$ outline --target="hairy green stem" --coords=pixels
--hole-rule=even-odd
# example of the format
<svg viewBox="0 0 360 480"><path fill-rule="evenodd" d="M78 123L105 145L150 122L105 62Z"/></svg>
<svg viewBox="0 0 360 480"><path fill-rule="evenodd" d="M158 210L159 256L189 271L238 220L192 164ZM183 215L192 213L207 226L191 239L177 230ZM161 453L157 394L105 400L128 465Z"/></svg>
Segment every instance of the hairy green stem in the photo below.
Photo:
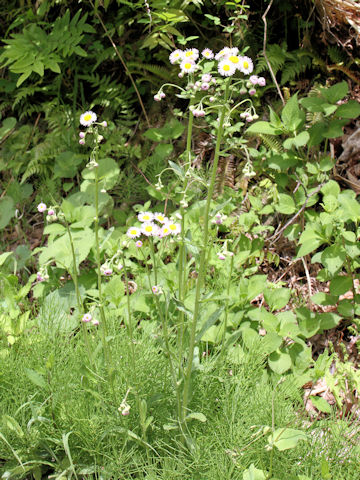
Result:
<svg viewBox="0 0 360 480"><path fill-rule="evenodd" d="M95 232L96 254L98 285L99 307L101 322L102 341L103 345L104 354L106 363L110 374L111 369L110 364L111 360L108 345L106 339L108 334L107 321L105 313L104 308L102 289L101 264L100 250L99 233L99 177L98 166L95 167ZM95 158L96 164L98 165L98 145L95 151ZM95 139L97 136L97 131L95 134Z"/></svg>
<svg viewBox="0 0 360 480"><path fill-rule="evenodd" d="M207 244L209 232L209 218L210 206L214 189L217 169L220 153L221 142L223 133L225 116L227 108L227 101L229 93L229 79L226 79L226 85L224 103L221 109L213 164L210 183L207 194L204 217L203 246L201 250L200 261L195 295L194 310L190 333L190 339L188 355L184 379L184 385L182 403L180 423L186 427L186 415L188 406L194 353L196 330L199 317L201 300L200 298L205 278Z"/></svg>
<svg viewBox="0 0 360 480"><path fill-rule="evenodd" d="M74 285L75 290L78 309L80 315L84 313L84 309L79 288L78 281L78 272L76 264L76 257L74 245L72 236L70 228L68 223L65 218L64 221L67 231L69 239L72 254L73 264L73 269L71 275ZM88 331L85 323L81 321L84 340L88 356L89 361L92 366L93 363L92 349L90 347Z"/></svg>

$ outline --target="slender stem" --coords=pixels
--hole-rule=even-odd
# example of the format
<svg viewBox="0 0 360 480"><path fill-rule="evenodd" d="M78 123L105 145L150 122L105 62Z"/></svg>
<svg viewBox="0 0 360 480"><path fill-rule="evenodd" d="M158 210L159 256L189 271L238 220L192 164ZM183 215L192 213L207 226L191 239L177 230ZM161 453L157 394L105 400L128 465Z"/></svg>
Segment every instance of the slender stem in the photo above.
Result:
<svg viewBox="0 0 360 480"><path fill-rule="evenodd" d="M109 372L110 374L110 354L106 338L108 334L107 323L104 307L102 289L101 264L100 250L99 233L99 178L98 165L95 169L95 231L96 253L97 272L98 282L99 307L101 322L102 340L106 364L107 364ZM95 159L97 165L98 163L98 145L95 150ZM97 134L96 132L95 137L96 139Z"/></svg>
<svg viewBox="0 0 360 480"><path fill-rule="evenodd" d="M74 283L74 288L75 288L77 304L80 315L84 313L84 309L79 288L78 281L78 272L76 264L76 257L74 245L72 236L70 228L68 223L65 218L64 221L67 231L69 239L72 254L73 264L73 269L71 273L71 276ZM90 364L93 365L93 361L92 350L89 341L89 336L87 328L84 322L81 321L84 340Z"/></svg>
<svg viewBox="0 0 360 480"><path fill-rule="evenodd" d="M207 245L209 230L209 216L210 206L214 189L217 169L220 153L221 142L223 133L225 115L227 108L227 103L229 92L229 83L230 79L226 79L226 85L224 103L221 110L215 150L214 158L210 183L208 190L204 216L203 246L201 252L199 269L196 288L193 318L190 333L190 342L184 380L184 386L182 403L181 416L180 420L182 424L186 424L186 415L189 399L191 376L194 354L196 330L200 309L200 296L205 278L206 260Z"/></svg>
<svg viewBox="0 0 360 480"><path fill-rule="evenodd" d="M230 264L230 269L227 286L227 295L225 303L225 311L224 328L222 336L222 343L220 356L222 357L224 355L225 349L225 345L226 333L228 318L228 309L230 290L231 282L233 267L234 261L234 257L232 254Z"/></svg>

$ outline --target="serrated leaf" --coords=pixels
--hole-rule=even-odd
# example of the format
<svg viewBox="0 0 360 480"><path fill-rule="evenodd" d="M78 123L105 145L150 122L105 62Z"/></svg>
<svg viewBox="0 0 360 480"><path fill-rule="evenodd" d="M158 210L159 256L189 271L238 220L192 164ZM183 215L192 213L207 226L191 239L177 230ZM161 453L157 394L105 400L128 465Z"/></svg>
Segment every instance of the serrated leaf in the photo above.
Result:
<svg viewBox="0 0 360 480"><path fill-rule="evenodd" d="M29 380L35 385L41 388L46 388L47 384L44 378L44 377L34 370L28 368L24 368L25 373Z"/></svg>

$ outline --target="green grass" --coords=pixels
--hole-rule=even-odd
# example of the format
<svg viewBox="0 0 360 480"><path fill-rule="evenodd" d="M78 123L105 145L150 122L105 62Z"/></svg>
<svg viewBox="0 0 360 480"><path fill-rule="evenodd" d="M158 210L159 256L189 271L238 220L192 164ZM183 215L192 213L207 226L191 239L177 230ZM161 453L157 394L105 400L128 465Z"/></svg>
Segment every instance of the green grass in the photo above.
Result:
<svg viewBox="0 0 360 480"><path fill-rule="evenodd" d="M142 322L135 335L136 372L130 367L128 338L124 327L113 318L109 339L114 367L113 386L107 381L100 341L96 333L91 341L96 365L90 369L80 335L75 336L55 327L47 328L42 315L41 326L36 325L14 345L0 365L0 410L2 417L0 432L0 473L12 472L12 478L72 478L172 480L242 480L244 471L253 462L258 469L269 470L270 454L265 448L268 434L254 441L254 434L265 426L271 426L273 407L275 427L290 427L307 431L308 442L300 442L295 449L274 453L274 479L289 480L302 473L315 480L322 479L321 470L327 470L323 459L327 459L332 480L360 480L360 469L355 458L360 449L356 446L356 436L350 437L355 425L334 418L310 424L303 412L301 393L294 378L288 377L275 389L277 380L267 376L260 344L255 344L251 352L243 353L240 347L234 347L223 361L210 355L202 357L193 379L191 409L206 416L206 422L193 420L189 423L195 448L191 452L183 444L178 430L169 430L175 423L175 400L171 385L168 365L162 351L161 336L157 335L155 323ZM135 394L147 402L147 415L153 418L145 443L140 427ZM117 410L129 387L128 402L131 406L130 415L122 416Z"/></svg>

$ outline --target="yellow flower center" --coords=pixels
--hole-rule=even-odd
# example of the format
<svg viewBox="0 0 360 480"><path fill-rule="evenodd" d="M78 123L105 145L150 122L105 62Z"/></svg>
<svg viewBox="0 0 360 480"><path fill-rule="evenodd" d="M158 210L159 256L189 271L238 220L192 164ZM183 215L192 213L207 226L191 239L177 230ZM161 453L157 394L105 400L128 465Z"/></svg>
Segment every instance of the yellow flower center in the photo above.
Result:
<svg viewBox="0 0 360 480"><path fill-rule="evenodd" d="M161 215L158 215L157 218L159 221L163 221L164 219L165 218Z"/></svg>
<svg viewBox="0 0 360 480"><path fill-rule="evenodd" d="M246 69L250 68L249 67L249 63L246 61L243 62L243 67Z"/></svg>
<svg viewBox="0 0 360 480"><path fill-rule="evenodd" d="M230 56L229 59L232 63L238 63L239 61L239 57L235 56Z"/></svg>
<svg viewBox="0 0 360 480"><path fill-rule="evenodd" d="M176 230L176 225L173 224L169 226L170 230Z"/></svg>
<svg viewBox="0 0 360 480"><path fill-rule="evenodd" d="M146 232L151 232L153 229L153 227L149 225L150 226L146 226L145 228Z"/></svg>
<svg viewBox="0 0 360 480"><path fill-rule="evenodd" d="M143 219L145 220L149 220L150 219L149 215L143 215Z"/></svg>
<svg viewBox="0 0 360 480"><path fill-rule="evenodd" d="M193 55L193 51L189 51L185 53L186 58L187 57L191 57Z"/></svg>
<svg viewBox="0 0 360 480"><path fill-rule="evenodd" d="M227 72L228 71L230 70L230 66L228 64L224 64L226 65L223 65L223 70Z"/></svg>
<svg viewBox="0 0 360 480"><path fill-rule="evenodd" d="M91 114L88 114L84 115L84 120L86 121L90 121L92 119L92 115Z"/></svg>
<svg viewBox="0 0 360 480"><path fill-rule="evenodd" d="M190 70L192 65L191 63L186 63L184 66L184 67L186 70Z"/></svg>
<svg viewBox="0 0 360 480"><path fill-rule="evenodd" d="M132 235L136 235L137 234L137 230L134 229L130 231L131 236Z"/></svg>

